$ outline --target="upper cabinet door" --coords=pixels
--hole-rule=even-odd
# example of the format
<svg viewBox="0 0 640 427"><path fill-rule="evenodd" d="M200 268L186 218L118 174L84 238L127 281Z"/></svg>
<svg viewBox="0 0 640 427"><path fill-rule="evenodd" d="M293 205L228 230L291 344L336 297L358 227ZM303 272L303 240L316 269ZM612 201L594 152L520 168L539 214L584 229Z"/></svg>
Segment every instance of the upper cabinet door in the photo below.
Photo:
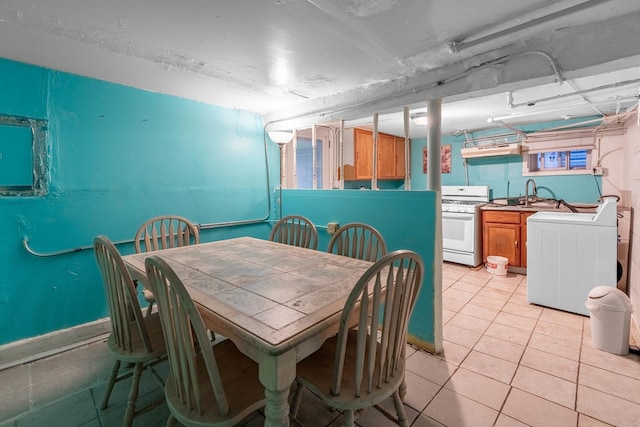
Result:
<svg viewBox="0 0 640 427"><path fill-rule="evenodd" d="M355 173L355 180L370 179L372 178L373 148L373 139L372 132L364 129L355 129L354 139Z"/></svg>
<svg viewBox="0 0 640 427"><path fill-rule="evenodd" d="M365 129L356 128L345 131L344 146L345 180L368 180L372 179L373 163L373 131ZM405 141L403 137L398 137L380 132L378 136L377 161L377 178L382 180L397 179L404 179L406 167L405 162ZM353 167L350 166L353 161Z"/></svg>
<svg viewBox="0 0 640 427"><path fill-rule="evenodd" d="M378 133L377 167L378 179L394 179L396 176L396 159L395 155L396 147L396 137L392 135Z"/></svg>

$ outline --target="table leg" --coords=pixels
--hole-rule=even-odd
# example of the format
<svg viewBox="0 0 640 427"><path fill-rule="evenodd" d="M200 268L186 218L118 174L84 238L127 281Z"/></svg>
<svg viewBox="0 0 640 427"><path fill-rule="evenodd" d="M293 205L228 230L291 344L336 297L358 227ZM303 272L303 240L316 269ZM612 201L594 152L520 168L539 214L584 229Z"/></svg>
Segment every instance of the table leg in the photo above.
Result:
<svg viewBox="0 0 640 427"><path fill-rule="evenodd" d="M277 356L267 355L262 355L259 364L259 378L265 389L266 404L265 407L265 421L264 425L268 427L287 427L290 425L289 420L289 407L288 398L290 387L295 379L295 374L296 360L295 349L288 352Z"/></svg>

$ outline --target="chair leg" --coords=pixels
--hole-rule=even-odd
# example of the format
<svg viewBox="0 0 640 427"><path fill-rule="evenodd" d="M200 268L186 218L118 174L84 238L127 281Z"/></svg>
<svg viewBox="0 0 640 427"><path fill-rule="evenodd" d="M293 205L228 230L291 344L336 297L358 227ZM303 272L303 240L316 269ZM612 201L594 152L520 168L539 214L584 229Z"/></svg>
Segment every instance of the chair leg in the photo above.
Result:
<svg viewBox="0 0 640 427"><path fill-rule="evenodd" d="M403 377L403 380L399 388L399 393L400 399L404 402L407 391L407 388L406 381Z"/></svg>
<svg viewBox="0 0 640 427"><path fill-rule="evenodd" d="M154 301L149 301L148 304L146 312L146 315L147 317L151 315L152 314L153 306Z"/></svg>
<svg viewBox="0 0 640 427"><path fill-rule="evenodd" d="M345 419L344 424L345 427L353 427L355 426L354 421L354 414L353 410L346 410L345 409L344 414Z"/></svg>
<svg viewBox="0 0 640 427"><path fill-rule="evenodd" d="M144 368L144 364L140 362L135 364L133 375L132 383L128 399L123 426L130 427L132 426L134 418L136 414L136 403L139 391L139 384L142 372Z"/></svg>
<svg viewBox="0 0 640 427"><path fill-rule="evenodd" d="M293 397L290 409L291 416L295 419L300 406L302 397L302 393L305 387L300 383L296 381L297 387L295 393Z"/></svg>
<svg viewBox="0 0 640 427"><path fill-rule="evenodd" d="M171 414L168 419L167 422L166 427L175 427L177 424L177 419Z"/></svg>
<svg viewBox="0 0 640 427"><path fill-rule="evenodd" d="M112 391L115 384L117 380L117 377L121 363L119 360L116 360L113 365L112 371L105 389L103 400L100 409L102 410L106 409Z"/></svg>
<svg viewBox="0 0 640 427"><path fill-rule="evenodd" d="M393 394L394 405L397 414L398 422L401 427L408 427L409 425L407 421L404 406L400 394L399 390L396 390Z"/></svg>

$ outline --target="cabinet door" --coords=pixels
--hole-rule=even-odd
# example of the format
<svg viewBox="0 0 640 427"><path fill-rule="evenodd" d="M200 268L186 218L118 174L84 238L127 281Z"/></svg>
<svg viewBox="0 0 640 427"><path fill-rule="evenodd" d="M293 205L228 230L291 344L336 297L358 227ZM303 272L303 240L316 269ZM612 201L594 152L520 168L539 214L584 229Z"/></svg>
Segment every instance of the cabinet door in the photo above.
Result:
<svg viewBox="0 0 640 427"><path fill-rule="evenodd" d="M354 142L355 157L354 161L355 165L354 164L355 180L366 179L371 179L372 175L373 143L372 132L361 129L355 129Z"/></svg>
<svg viewBox="0 0 640 427"><path fill-rule="evenodd" d="M392 179L396 177L396 157L395 153L396 145L396 136L380 133L379 132L378 137L377 166L377 175L379 179Z"/></svg>
<svg viewBox="0 0 640 427"><path fill-rule="evenodd" d="M488 256L501 256L507 258L510 266L520 266L521 255L520 248L520 241L521 226L517 224L491 223L484 223L483 230L483 255L485 263Z"/></svg>
<svg viewBox="0 0 640 427"><path fill-rule="evenodd" d="M399 179L404 179L405 177L406 166L405 159L405 141L404 137L395 137L395 177Z"/></svg>

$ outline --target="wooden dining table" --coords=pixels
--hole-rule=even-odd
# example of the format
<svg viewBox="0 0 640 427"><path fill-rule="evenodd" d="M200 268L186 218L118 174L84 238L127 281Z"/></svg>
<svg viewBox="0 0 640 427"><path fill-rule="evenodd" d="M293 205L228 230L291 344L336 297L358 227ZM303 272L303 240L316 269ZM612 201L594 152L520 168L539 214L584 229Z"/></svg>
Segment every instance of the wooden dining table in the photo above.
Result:
<svg viewBox="0 0 640 427"><path fill-rule="evenodd" d="M326 339L337 333L340 316L346 300L355 283L372 263L339 255L248 237L230 239L152 252L123 256L124 261L133 278L144 284L148 283L144 261L151 254L158 255L170 265L181 279L198 308L207 328L232 340L239 350L258 363L260 380L266 389L265 426L279 427L290 425L288 397L290 387L296 377L296 363L316 351Z"/></svg>

